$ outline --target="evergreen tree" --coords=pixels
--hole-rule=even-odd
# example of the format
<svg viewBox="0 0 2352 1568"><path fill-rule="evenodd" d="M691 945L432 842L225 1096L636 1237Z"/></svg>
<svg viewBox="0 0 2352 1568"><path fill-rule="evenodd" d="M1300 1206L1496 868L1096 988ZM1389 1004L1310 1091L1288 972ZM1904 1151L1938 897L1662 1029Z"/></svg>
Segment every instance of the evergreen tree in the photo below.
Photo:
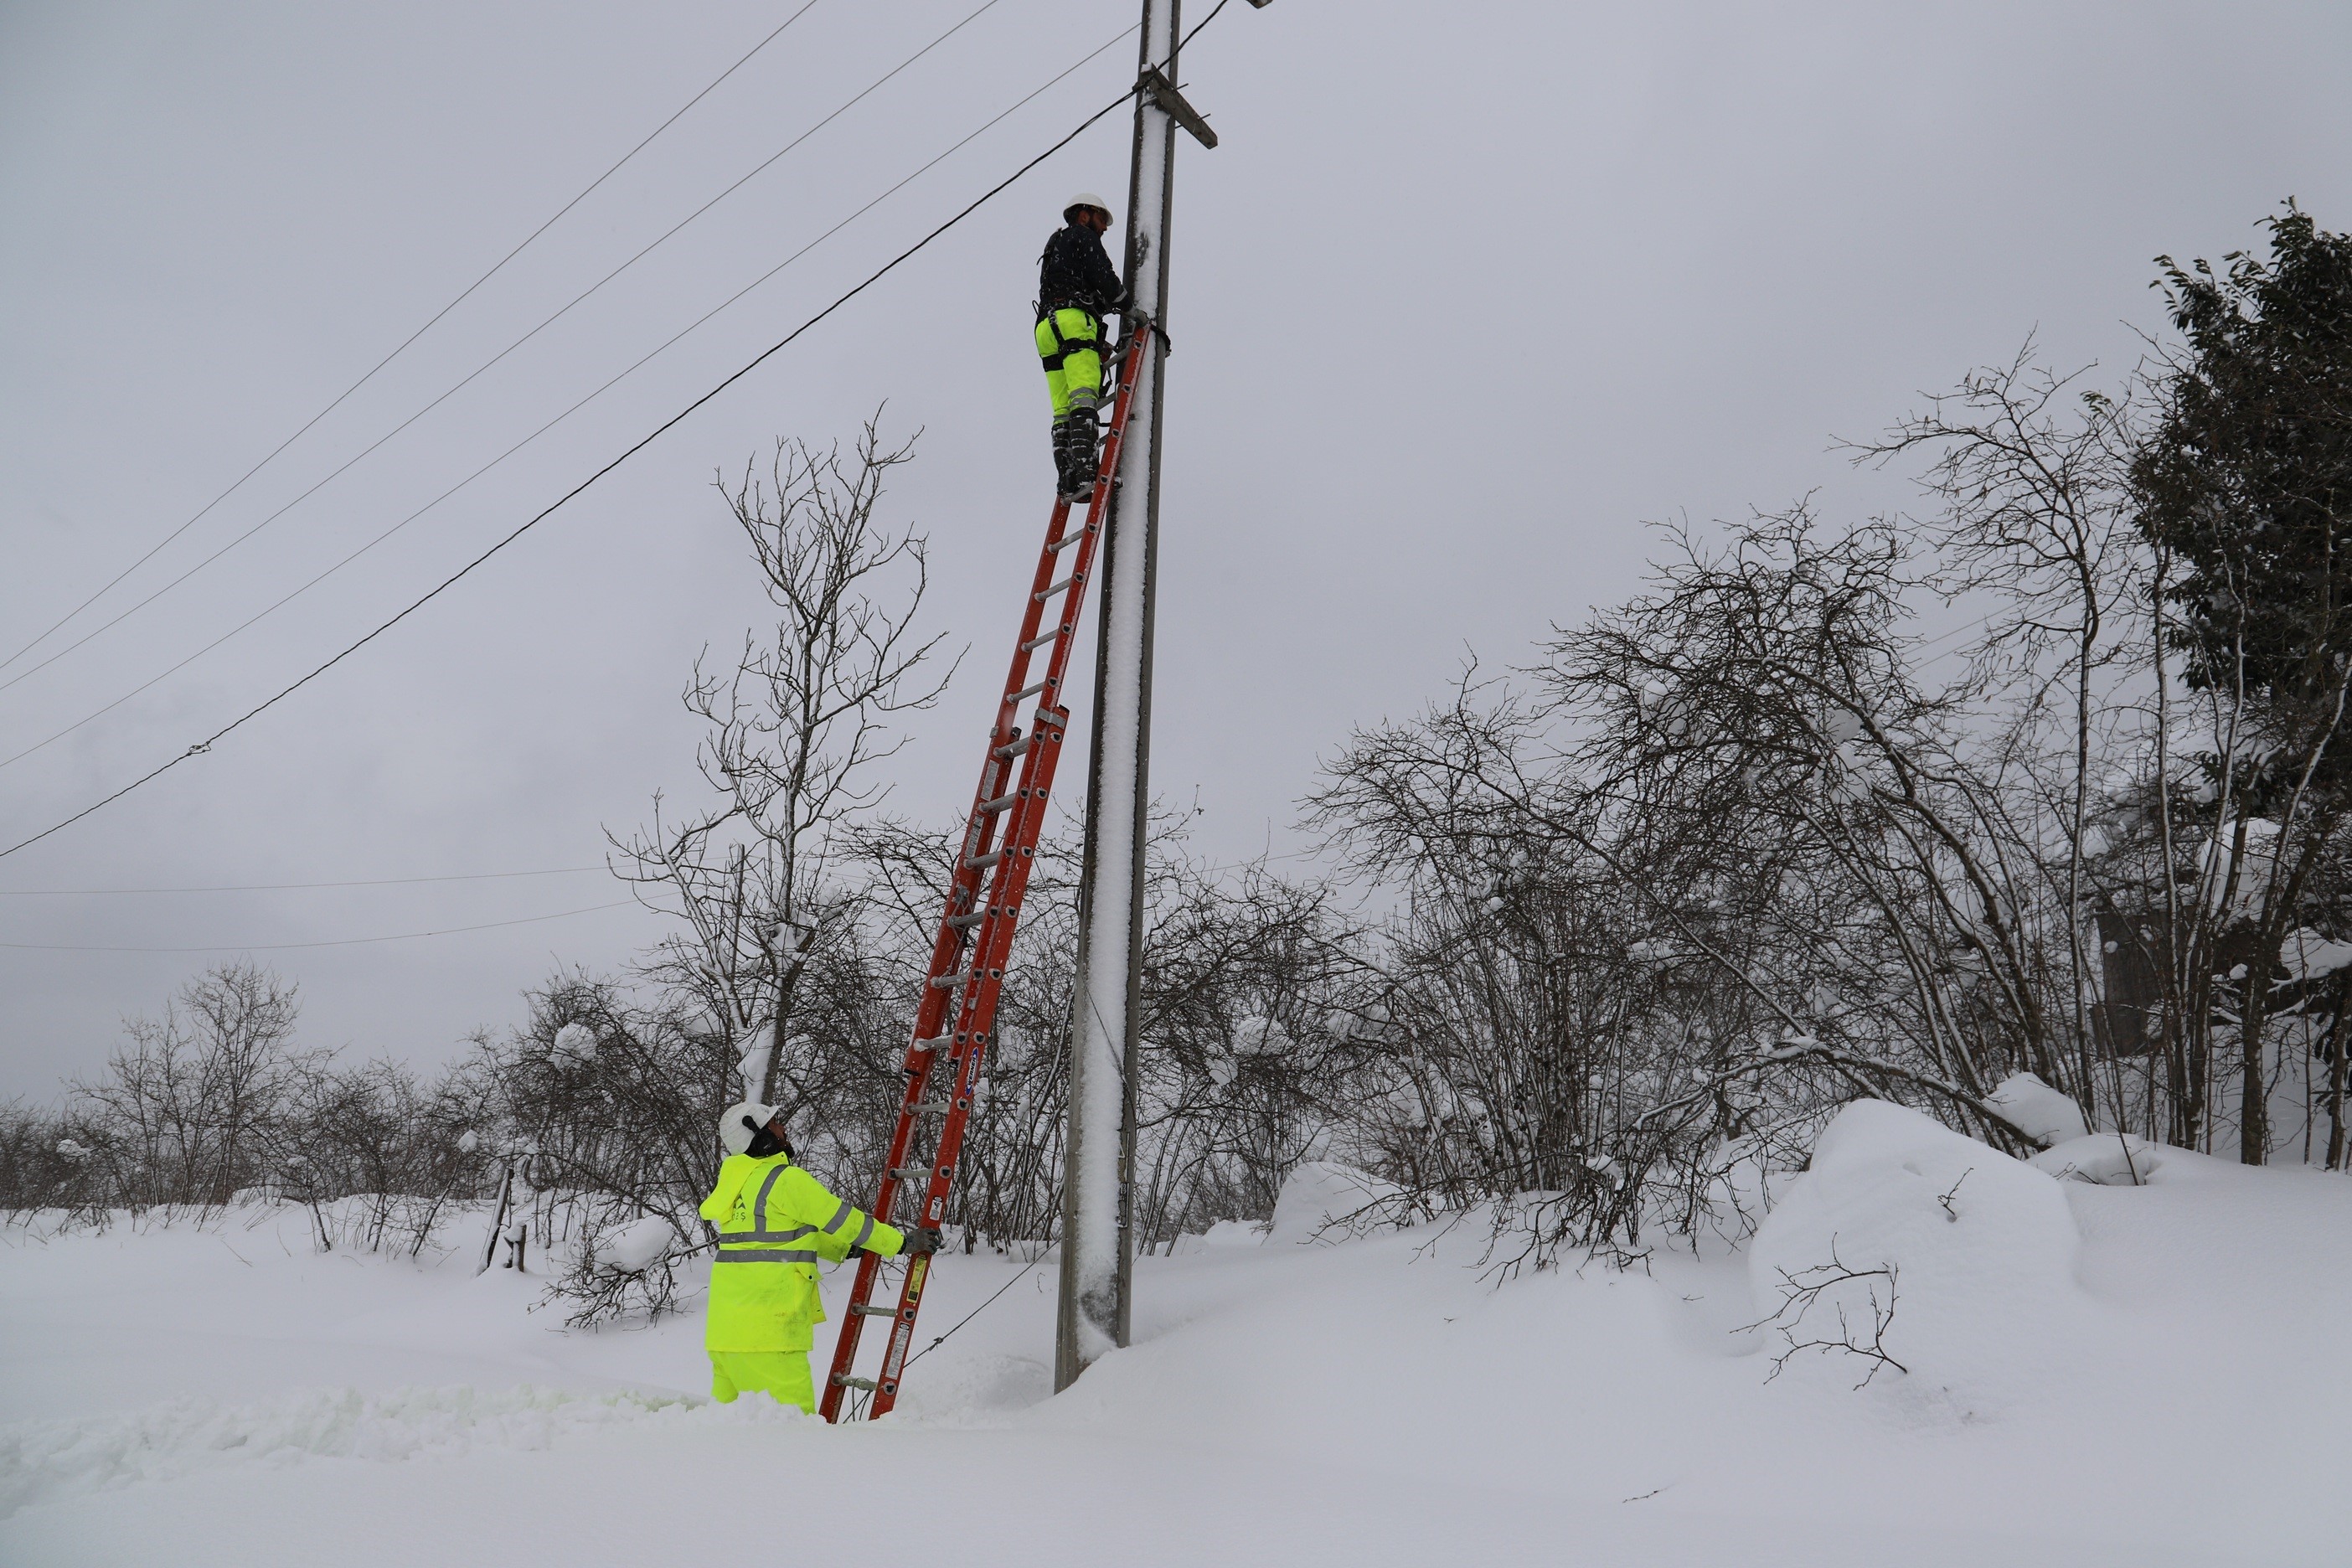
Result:
<svg viewBox="0 0 2352 1568"><path fill-rule="evenodd" d="M2202 259L2186 269L2160 257L2172 319L2187 341L2166 377L2166 414L2139 451L2134 470L2143 528L2173 565L2168 595L2193 687L2242 690L2289 752L2305 757L2332 733L2352 635L2352 237L2325 232L2293 204L2267 223L2273 246L2268 260L2234 252L2219 273Z"/></svg>
<svg viewBox="0 0 2352 1568"><path fill-rule="evenodd" d="M2132 476L2143 529L2160 555L2169 625L2181 640L2186 682L2214 696L2225 743L2216 756L2212 831L2228 842L2230 873L2222 907L2252 910L2239 936L2248 954L2235 1028L2242 1160L2262 1163L2270 1146L2265 1024L2283 970L2276 956L2352 806L2352 747L2343 735L2352 676L2352 238L2322 231L2290 201L2269 227L2271 257L2231 254L2219 273L2201 259L2188 269L2159 258L2172 317L2185 342L2163 375L2164 412L2136 454ZM2251 856L2250 825L2260 817L2277 825L2272 850Z"/></svg>

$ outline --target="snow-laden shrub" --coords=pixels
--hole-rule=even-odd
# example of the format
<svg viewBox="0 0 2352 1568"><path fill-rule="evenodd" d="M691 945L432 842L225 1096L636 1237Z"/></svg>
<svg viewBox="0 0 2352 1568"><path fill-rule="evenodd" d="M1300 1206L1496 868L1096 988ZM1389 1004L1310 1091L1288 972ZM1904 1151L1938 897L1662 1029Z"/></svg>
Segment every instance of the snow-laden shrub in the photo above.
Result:
<svg viewBox="0 0 2352 1568"><path fill-rule="evenodd" d="M638 1276L665 1258L677 1242L677 1234L670 1221L661 1215L648 1215L604 1233L597 1238L593 1255L596 1266L607 1271Z"/></svg>
<svg viewBox="0 0 2352 1568"><path fill-rule="evenodd" d="M2089 1130L2077 1101L2054 1089L2032 1072L2019 1072L2000 1081L1985 1099L2017 1128L2044 1148L2085 1136Z"/></svg>
<svg viewBox="0 0 2352 1568"><path fill-rule="evenodd" d="M2047 1174L1902 1106L1865 1100L1844 1108L1816 1141L1811 1170L1783 1194L1750 1245L1751 1280L1776 1367L1837 1385L1893 1381L1931 1402L1948 1396L1961 1413L1980 1414L2028 1395L2087 1307L2074 1279L2081 1236L2060 1184Z"/></svg>
<svg viewBox="0 0 2352 1568"><path fill-rule="evenodd" d="M1277 1057L1290 1050L1294 1045L1291 1038L1279 1021L1264 1014L1252 1014L1244 1016L1234 1026L1234 1050L1236 1057Z"/></svg>
<svg viewBox="0 0 2352 1568"><path fill-rule="evenodd" d="M570 1218L569 1236L551 1237L545 1256L556 1272L540 1305L566 1308L565 1326L581 1329L613 1321L653 1321L675 1309L678 1291L677 1272L694 1248L677 1221L605 1194L573 1191L561 1195L553 1207Z"/></svg>

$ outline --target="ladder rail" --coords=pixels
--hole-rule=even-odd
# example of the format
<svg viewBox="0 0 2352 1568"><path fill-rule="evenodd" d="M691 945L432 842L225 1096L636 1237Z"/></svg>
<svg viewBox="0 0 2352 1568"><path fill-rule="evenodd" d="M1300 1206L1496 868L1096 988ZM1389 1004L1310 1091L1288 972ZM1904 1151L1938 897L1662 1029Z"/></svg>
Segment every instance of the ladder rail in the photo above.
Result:
<svg viewBox="0 0 2352 1568"><path fill-rule="evenodd" d="M953 1186L974 1090L982 1074L1001 989L1068 722L1068 710L1058 701L1093 566L1111 507L1139 373L1153 329L1141 323L1129 333L1096 479L1081 521L1074 529L1071 501L1056 497L971 805L961 833L903 1071L907 1081L871 1214L889 1224L896 1207L920 1114L929 1107L932 1075L945 1062L950 1088L917 1223L937 1227ZM919 1256L907 1267L878 1379L853 1378L863 1328L880 1274L880 1260L869 1252L859 1261L821 1403L827 1422L841 1420L851 1387L870 1391L869 1419L893 1407L931 1260ZM1021 708L1034 697L1037 703L1025 741L1020 728ZM1049 602L1055 599L1056 633L1039 637ZM1045 671L1032 681L1033 663L1045 651Z"/></svg>
<svg viewBox="0 0 2352 1568"><path fill-rule="evenodd" d="M962 989L956 1037L959 1044L950 1064L950 1108L941 1127L917 1224L937 1227L944 1217L983 1063L1003 975L1045 813L1042 788L1033 788L1019 823L1007 831L1008 854L991 889L988 916L973 952L971 976ZM931 1259L918 1256L908 1266L867 1412L877 1418L893 1407L910 1346ZM1033 776L1047 787L1066 731L1067 710L1057 710L1051 724L1041 724L1038 733L1049 738L1033 752ZM850 1321L874 1314L853 1312Z"/></svg>

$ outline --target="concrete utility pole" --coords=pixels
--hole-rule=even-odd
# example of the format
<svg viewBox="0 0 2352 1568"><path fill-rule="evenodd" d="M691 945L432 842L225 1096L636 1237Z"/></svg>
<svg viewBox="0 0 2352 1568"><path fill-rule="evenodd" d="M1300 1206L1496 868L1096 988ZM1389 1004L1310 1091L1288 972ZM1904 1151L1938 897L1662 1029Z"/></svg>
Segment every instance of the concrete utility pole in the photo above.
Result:
<svg viewBox="0 0 2352 1568"><path fill-rule="evenodd" d="M1143 887L1165 338L1155 333L1150 360L1140 370L1103 547L1098 642L1075 996L1055 1370L1056 1391L1068 1386L1095 1359L1129 1342L1135 1066L1144 930ZM1124 272L1136 304L1158 321L1166 318L1175 133L1181 126L1212 147L1215 136L1176 91L1180 0L1144 0Z"/></svg>

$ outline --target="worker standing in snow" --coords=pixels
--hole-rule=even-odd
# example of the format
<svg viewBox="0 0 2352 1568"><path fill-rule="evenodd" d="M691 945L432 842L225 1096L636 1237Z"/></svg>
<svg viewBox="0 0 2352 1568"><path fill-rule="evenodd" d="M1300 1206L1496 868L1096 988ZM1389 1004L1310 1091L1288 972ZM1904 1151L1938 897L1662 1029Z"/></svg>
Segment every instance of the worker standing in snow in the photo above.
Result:
<svg viewBox="0 0 2352 1568"><path fill-rule="evenodd" d="M1043 252L1034 337L1044 364L1053 412L1054 448L1061 497L1080 502L1089 495L1096 475L1097 410L1103 386L1103 316L1117 312L1134 318L1132 303L1101 242L1112 218L1106 200L1091 193L1080 191L1065 205L1065 226L1050 237Z"/></svg>
<svg viewBox="0 0 2352 1568"><path fill-rule="evenodd" d="M705 1335L716 1400L730 1404L743 1391L765 1391L779 1402L814 1415L816 1405L808 1360L814 1325L824 1318L818 1293L818 1260L840 1261L864 1250L885 1258L935 1251L940 1233L926 1228L903 1233L838 1198L795 1163L781 1110L750 1101L731 1105L721 1116L719 1135L728 1152L713 1191L698 1211L719 1229L719 1250L712 1273Z"/></svg>

